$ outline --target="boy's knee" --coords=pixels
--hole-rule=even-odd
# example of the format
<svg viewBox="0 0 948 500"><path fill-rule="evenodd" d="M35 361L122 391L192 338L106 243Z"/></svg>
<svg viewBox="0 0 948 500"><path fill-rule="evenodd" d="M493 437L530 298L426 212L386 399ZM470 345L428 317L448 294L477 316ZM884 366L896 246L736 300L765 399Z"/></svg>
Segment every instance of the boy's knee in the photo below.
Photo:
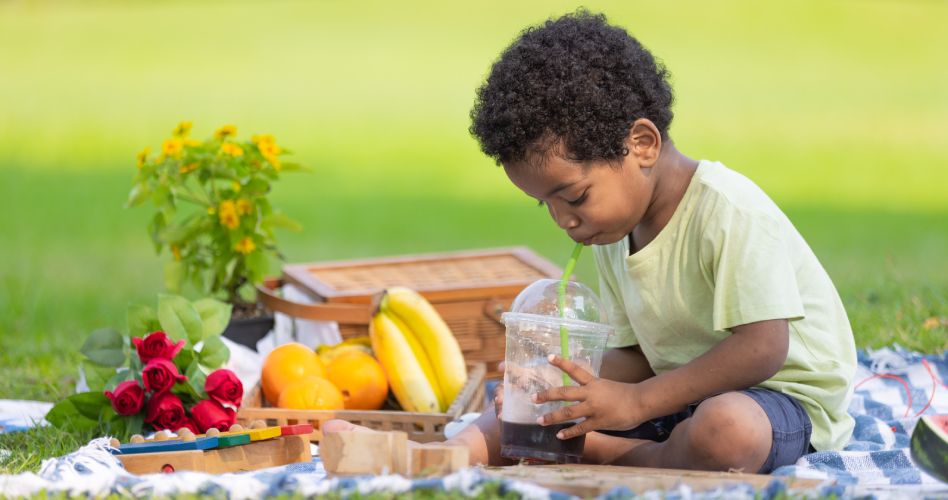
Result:
<svg viewBox="0 0 948 500"><path fill-rule="evenodd" d="M756 472L766 458L770 450L772 438L771 426L767 415L754 400L740 393L727 393L707 399L701 403L691 418L688 435L689 447L699 460L708 468L723 470L734 469L743 469L747 472Z"/></svg>

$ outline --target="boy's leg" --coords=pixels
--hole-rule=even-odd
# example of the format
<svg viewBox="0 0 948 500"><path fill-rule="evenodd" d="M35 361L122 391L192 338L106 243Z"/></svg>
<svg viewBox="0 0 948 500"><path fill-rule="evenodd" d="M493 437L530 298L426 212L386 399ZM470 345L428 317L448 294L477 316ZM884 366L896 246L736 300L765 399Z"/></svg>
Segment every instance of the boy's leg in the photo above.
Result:
<svg viewBox="0 0 948 500"><path fill-rule="evenodd" d="M642 442L613 463L617 464L651 467L710 470L742 470L746 472L759 472L771 456L773 444L773 430L770 416L756 399L745 392L729 392L708 399L699 404L692 417L679 423L664 442ZM805 439L808 443L809 435L808 431Z"/></svg>

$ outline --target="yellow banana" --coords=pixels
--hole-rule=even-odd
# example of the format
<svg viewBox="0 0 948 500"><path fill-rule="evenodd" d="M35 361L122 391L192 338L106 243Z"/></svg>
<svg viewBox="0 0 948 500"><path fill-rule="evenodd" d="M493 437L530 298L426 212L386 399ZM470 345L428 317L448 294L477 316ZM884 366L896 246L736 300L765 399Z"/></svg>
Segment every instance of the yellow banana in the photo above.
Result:
<svg viewBox="0 0 948 500"><path fill-rule="evenodd" d="M407 411L430 413L439 412L442 405L437 386L432 380L430 364L411 333L401 322L384 311L381 311L374 316L370 325L370 336L374 353L385 371L392 391L402 408Z"/></svg>
<svg viewBox="0 0 948 500"><path fill-rule="evenodd" d="M414 333L431 363L434 373L434 377L444 397L443 411L455 400L467 381L467 370L464 358L457 340L443 319L429 302L422 296L413 290L403 287L388 288L380 304L381 310L389 312L405 323L410 331Z"/></svg>

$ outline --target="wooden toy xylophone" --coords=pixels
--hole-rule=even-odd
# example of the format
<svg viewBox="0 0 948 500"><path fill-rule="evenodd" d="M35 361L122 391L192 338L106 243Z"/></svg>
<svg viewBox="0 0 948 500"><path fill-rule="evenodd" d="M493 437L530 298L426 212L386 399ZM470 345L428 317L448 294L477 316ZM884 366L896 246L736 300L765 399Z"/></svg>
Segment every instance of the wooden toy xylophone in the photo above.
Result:
<svg viewBox="0 0 948 500"><path fill-rule="evenodd" d="M132 436L130 443L121 444L114 437L111 442L112 453L118 457L129 472L137 474L158 473L162 472L169 473L182 470L218 473L240 472L312 460L309 438L314 429L308 424L267 427L262 421L255 421L248 430L235 423L226 433L211 428L207 434L196 435L186 428L180 429L175 437L164 431L156 433L153 439L146 440L140 435Z"/></svg>

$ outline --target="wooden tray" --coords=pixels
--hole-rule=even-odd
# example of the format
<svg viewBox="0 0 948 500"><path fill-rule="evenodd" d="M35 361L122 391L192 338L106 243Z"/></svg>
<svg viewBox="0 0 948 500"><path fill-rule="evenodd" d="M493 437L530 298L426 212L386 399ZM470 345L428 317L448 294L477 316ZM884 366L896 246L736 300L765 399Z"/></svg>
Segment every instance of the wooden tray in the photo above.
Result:
<svg viewBox="0 0 948 500"><path fill-rule="evenodd" d="M244 425L258 419L265 420L268 425L287 425L301 423L313 424L314 431L309 437L310 441L317 442L322 438L320 427L323 422L333 419L341 419L377 430L391 430L407 432L409 440L420 442L444 441L444 425L466 413L482 411L485 403L485 389L484 382L486 367L482 362L469 365L468 381L445 413L418 413L389 410L364 411L360 410L306 410L284 409L266 406L259 383L245 396L237 415L238 422Z"/></svg>

